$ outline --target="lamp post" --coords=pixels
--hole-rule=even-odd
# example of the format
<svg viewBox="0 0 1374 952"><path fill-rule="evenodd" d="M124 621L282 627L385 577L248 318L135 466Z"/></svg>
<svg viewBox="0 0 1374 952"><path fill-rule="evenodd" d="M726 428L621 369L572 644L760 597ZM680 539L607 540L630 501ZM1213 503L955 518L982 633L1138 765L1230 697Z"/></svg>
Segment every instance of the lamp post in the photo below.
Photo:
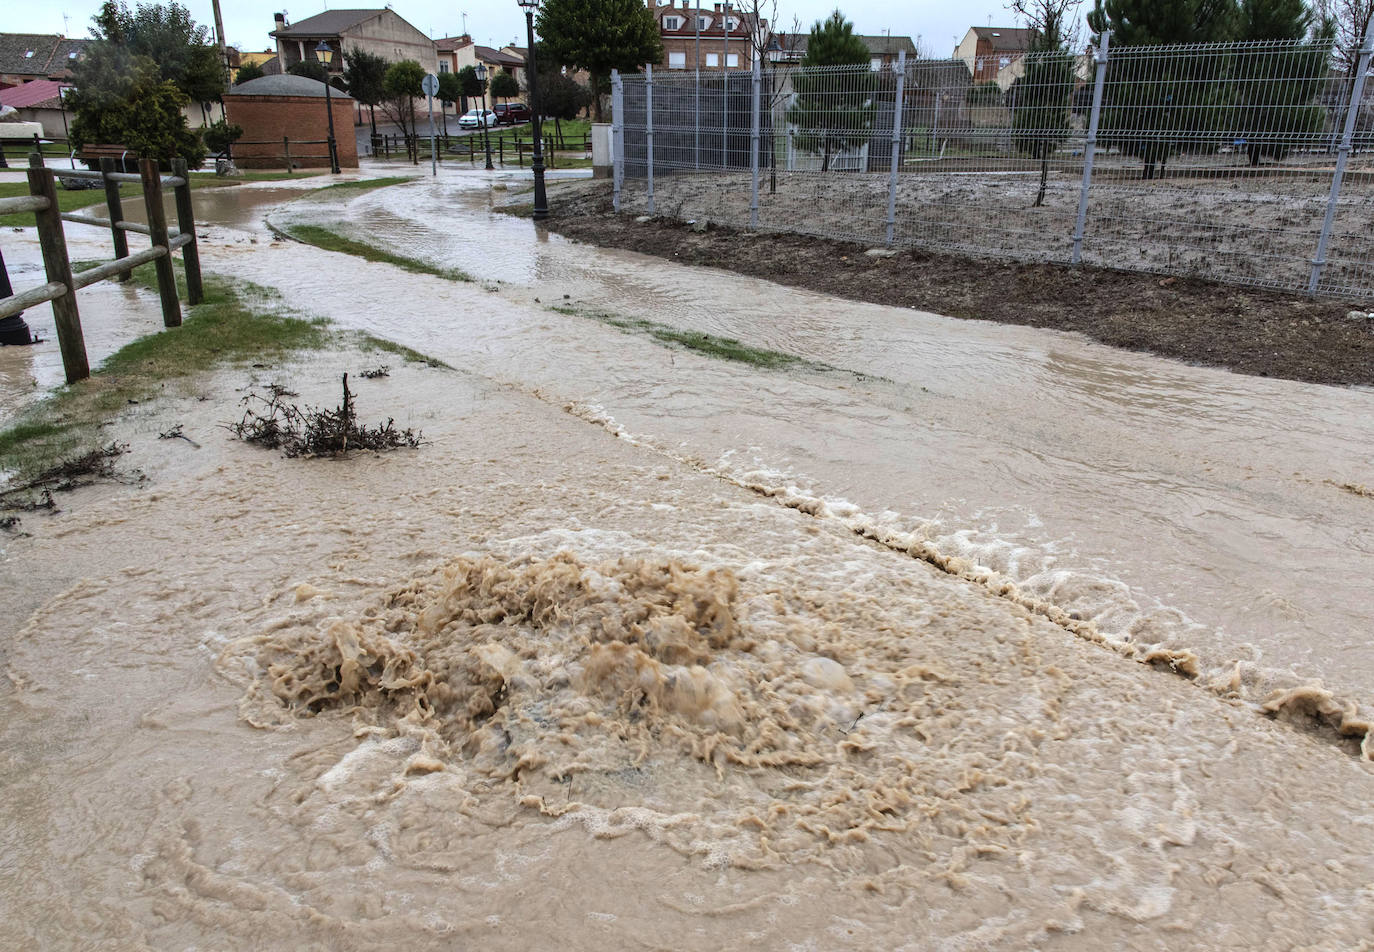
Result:
<svg viewBox="0 0 1374 952"><path fill-rule="evenodd" d="M480 120L482 128L486 155L486 170L494 170L489 139L486 102L486 82L488 74L488 70L485 64L479 61L476 65L474 71L482 87Z"/></svg>
<svg viewBox="0 0 1374 952"><path fill-rule="evenodd" d="M545 185L542 145L542 131L540 109L536 87L536 68L533 26L533 16L541 0L516 0L524 10L527 23L528 58L527 63L527 76L533 131L533 152L534 200L532 218L537 221L546 219L549 213Z"/></svg>
<svg viewBox="0 0 1374 952"><path fill-rule="evenodd" d="M328 125L328 147L330 164L332 173L337 174L341 171L338 160L334 125L332 115L332 108L331 87L329 81L329 66L333 56L333 52L326 41L321 40L315 49L317 59L324 65L326 77L325 82L326 102Z"/></svg>

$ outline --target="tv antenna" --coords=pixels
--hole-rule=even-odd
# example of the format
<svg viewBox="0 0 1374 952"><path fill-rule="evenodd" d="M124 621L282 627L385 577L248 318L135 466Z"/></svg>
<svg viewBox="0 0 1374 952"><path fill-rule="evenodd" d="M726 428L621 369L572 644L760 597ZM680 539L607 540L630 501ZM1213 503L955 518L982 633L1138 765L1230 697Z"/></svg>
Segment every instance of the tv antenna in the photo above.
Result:
<svg viewBox="0 0 1374 952"><path fill-rule="evenodd" d="M468 31L466 22L468 15L466 12L461 12L462 22L462 26L463 34L467 35Z"/></svg>

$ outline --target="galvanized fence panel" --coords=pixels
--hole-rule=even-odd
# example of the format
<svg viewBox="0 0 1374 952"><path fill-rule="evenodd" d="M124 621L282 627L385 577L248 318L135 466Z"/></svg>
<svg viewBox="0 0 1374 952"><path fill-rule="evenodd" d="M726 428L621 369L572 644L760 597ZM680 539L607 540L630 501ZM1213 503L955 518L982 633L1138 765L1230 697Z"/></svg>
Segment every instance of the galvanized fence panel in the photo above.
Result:
<svg viewBox="0 0 1374 952"><path fill-rule="evenodd" d="M1287 41L1126 48L1111 46L1104 35L1084 54L1035 53L1024 56L995 83L976 83L960 60L913 60L882 67L763 68L756 84L749 72L654 72L651 116L645 76L623 76L624 208L646 211L651 168L658 213L737 226L1037 261L1085 263L1356 298L1374 298L1374 101L1374 85L1334 71L1331 44ZM1327 208L1332 212L1325 248L1319 253ZM651 166L647 146L650 127L655 139ZM1081 209L1082 242L1074 247ZM758 176L752 175L756 133Z"/></svg>

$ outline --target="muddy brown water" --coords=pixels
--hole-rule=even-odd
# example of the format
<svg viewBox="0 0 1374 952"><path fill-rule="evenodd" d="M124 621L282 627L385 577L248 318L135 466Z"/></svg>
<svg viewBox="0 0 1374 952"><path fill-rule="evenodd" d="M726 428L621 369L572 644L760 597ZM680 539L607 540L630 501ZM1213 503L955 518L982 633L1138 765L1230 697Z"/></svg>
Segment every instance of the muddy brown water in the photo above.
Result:
<svg viewBox="0 0 1374 952"><path fill-rule="evenodd" d="M454 175L335 202L268 203L272 222L323 221L475 275L472 284L442 281L270 239L255 210L205 233L206 267L279 289L289 305L392 338L453 364L457 372L409 367L358 385L360 409L423 428L433 443L415 453L305 465L227 441L219 430L249 381L288 380L314 403L334 399L338 372L376 357L330 353L279 367L229 371L132 412L115 426L150 485L88 489L26 539L0 536L6 601L0 694L0 946L56 948L588 948L1230 948L1360 948L1374 924L1374 778L1354 747L1301 718L1316 694L1267 719L1255 709L1272 691L1320 679L1340 697L1367 700L1371 500L1339 487L1369 483L1370 393L1258 380L1115 352L1071 337L835 301L725 274L574 245L487 210L491 195L481 175ZM822 361L842 370L765 372L672 349L587 316L601 311L721 334ZM1134 660L1194 652L1202 686ZM204 449L154 438L179 421ZM86 321L125 319L90 296Z"/></svg>

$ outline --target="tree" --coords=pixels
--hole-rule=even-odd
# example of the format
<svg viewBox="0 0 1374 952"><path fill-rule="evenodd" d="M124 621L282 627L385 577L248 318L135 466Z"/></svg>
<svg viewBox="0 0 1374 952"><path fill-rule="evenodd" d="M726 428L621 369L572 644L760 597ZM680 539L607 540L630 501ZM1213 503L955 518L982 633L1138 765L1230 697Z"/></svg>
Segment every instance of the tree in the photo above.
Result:
<svg viewBox="0 0 1374 952"><path fill-rule="evenodd" d="M157 59L140 50L153 49L152 32L145 32L141 41L132 34L145 22L156 22L159 8L139 7L140 20L129 15L127 9L108 1L94 19L93 38L83 57L72 66L75 87L66 101L74 116L70 132L73 143L78 149L88 143L122 144L143 157L156 159L165 164L178 155L197 168L203 160L206 152L198 134L189 129L181 109L192 100L174 80L166 77Z"/></svg>
<svg viewBox="0 0 1374 952"><path fill-rule="evenodd" d="M557 139L562 140L561 120L575 120L579 113L591 103L592 94L589 88L578 83L560 69L547 71L541 68L538 77L538 105L541 116L554 119Z"/></svg>
<svg viewBox="0 0 1374 952"><path fill-rule="evenodd" d="M385 95L383 84L389 64L382 56L355 47L344 52L345 66L342 76L354 101L368 106L371 134L376 136L375 107L382 102Z"/></svg>
<svg viewBox="0 0 1374 952"><path fill-rule="evenodd" d="M238 72L234 81L234 85L240 85L255 79L262 78L265 74L261 66L256 64L245 64L239 68Z"/></svg>
<svg viewBox="0 0 1374 952"><path fill-rule="evenodd" d="M416 127L415 99L423 96L422 84L426 74L424 67L415 60L404 60L392 64L387 70L383 79L384 98L381 104L385 115L400 127L407 143L407 150L413 162L418 164L418 148L415 131Z"/></svg>
<svg viewBox="0 0 1374 952"><path fill-rule="evenodd" d="M1039 189L1033 207L1041 207L1047 189L1049 156L1068 135L1075 77L1073 52L1074 30L1080 0L1012 0L1012 9L1029 25L1033 38L1025 58L1025 70L1008 91L1013 115L1012 123L1018 148L1041 162Z"/></svg>
<svg viewBox="0 0 1374 952"><path fill-rule="evenodd" d="M209 41L208 28L196 25L185 6L175 2L166 4L140 3L132 13L126 3L107 0L93 19L92 36L97 40L123 45L132 55L148 57L155 65L161 80L170 81L191 101L205 103L219 100L224 90L224 72L217 45Z"/></svg>
<svg viewBox="0 0 1374 952"><path fill-rule="evenodd" d="M1101 143L1142 158L1142 178L1154 179L1156 168L1185 142L1197 139L1216 129L1221 109L1225 109L1228 84L1217 82L1208 56L1182 51L1172 54L1118 55L1108 72L1099 127ZM1235 0L1099 0L1087 19L1094 33L1110 28L1112 46L1147 46L1225 41L1231 37L1238 13Z"/></svg>
<svg viewBox="0 0 1374 952"><path fill-rule="evenodd" d="M870 53L861 39L853 34L853 26L837 9L828 19L816 22L810 30L807 52L793 78L794 98L786 114L795 148L822 155L822 172L828 171L832 155L861 145L868 140L875 110L872 98L875 86L874 75L869 69ZM827 66L864 67L843 75L811 68Z"/></svg>
<svg viewBox="0 0 1374 952"><path fill-rule="evenodd" d="M519 97L520 93L519 83L515 76L504 70L494 74L491 79L491 93L494 99L499 98L504 100Z"/></svg>
<svg viewBox="0 0 1374 952"><path fill-rule="evenodd" d="M245 130L240 125L228 123L227 119L223 118L206 126L203 132L203 140L209 151L217 155L229 155L233 143L243 136Z"/></svg>
<svg viewBox="0 0 1374 952"><path fill-rule="evenodd" d="M537 28L550 58L550 64L588 70L591 76L596 121L602 118L601 96L608 87L612 69L629 73L638 72L642 64L662 61L663 53L657 22L651 10L638 0L545 0L538 14Z"/></svg>
<svg viewBox="0 0 1374 952"><path fill-rule="evenodd" d="M1374 26L1374 0L1314 0L1314 13L1318 24L1328 24L1334 34L1337 51L1337 68L1353 82L1363 38Z"/></svg>
<svg viewBox="0 0 1374 952"><path fill-rule="evenodd" d="M162 79L157 65L148 56L131 56L124 47L92 45L74 73L78 85L68 96L67 103L74 115L70 130L71 144L79 150L89 143L122 145L141 157L155 159L166 168L173 157L183 157L191 167L198 168L204 160L205 148L198 133L188 128L182 109L190 100L172 81Z"/></svg>
<svg viewBox="0 0 1374 952"><path fill-rule="evenodd" d="M1312 41L1304 45L1283 46L1245 57L1250 61L1239 64L1234 85L1239 134L1245 141L1250 163L1257 166L1264 155L1282 160L1294 144L1312 139L1325 125L1325 112L1319 101L1326 82L1329 51L1335 25L1318 21L1302 0L1242 0L1237 21L1237 39L1245 41Z"/></svg>
<svg viewBox="0 0 1374 952"><path fill-rule="evenodd" d="M447 108L465 100L462 81L457 73L449 72L442 72L438 77L444 133L447 137Z"/></svg>
<svg viewBox="0 0 1374 952"><path fill-rule="evenodd" d="M328 72L324 64L314 59L305 59L290 65L287 69L288 74L309 78L321 82L328 82Z"/></svg>

